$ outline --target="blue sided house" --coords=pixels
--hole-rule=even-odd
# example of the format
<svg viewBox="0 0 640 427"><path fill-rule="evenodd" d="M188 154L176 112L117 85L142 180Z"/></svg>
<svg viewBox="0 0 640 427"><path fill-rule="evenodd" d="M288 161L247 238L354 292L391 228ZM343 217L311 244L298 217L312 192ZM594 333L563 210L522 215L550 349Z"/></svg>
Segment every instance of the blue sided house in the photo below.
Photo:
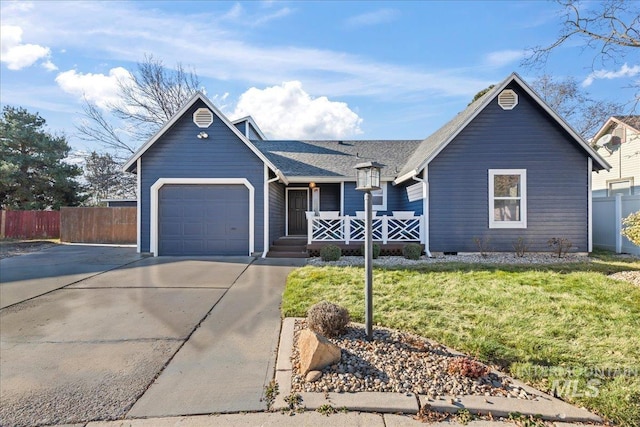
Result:
<svg viewBox="0 0 640 427"><path fill-rule="evenodd" d="M374 214L373 235L384 251L392 253L411 241L422 244L426 253L478 252L477 239L489 241L490 250L512 252L514 242L523 237L530 251L548 251L547 241L555 236L571 240L574 252L591 252L591 171L608 170L611 166L560 117L516 74L512 74L424 140L313 141L299 140L267 140L251 116L231 122L202 93L196 93L177 114L126 163L125 170L137 174L138 250L156 255L297 255L317 252L321 246L332 243L354 253L359 252L364 238L364 197L355 184L355 164L371 161L382 163L381 189L373 193Z"/></svg>

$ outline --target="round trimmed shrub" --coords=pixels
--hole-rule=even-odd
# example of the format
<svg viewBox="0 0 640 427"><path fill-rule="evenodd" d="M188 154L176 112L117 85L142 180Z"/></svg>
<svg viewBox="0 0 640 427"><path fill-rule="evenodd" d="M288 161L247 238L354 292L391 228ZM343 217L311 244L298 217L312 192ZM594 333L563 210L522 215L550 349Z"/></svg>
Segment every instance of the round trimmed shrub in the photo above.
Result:
<svg viewBox="0 0 640 427"><path fill-rule="evenodd" d="M332 338L337 337L345 333L350 317L347 309L336 304L325 301L321 301L310 308L307 312L307 325L309 329L326 337Z"/></svg>
<svg viewBox="0 0 640 427"><path fill-rule="evenodd" d="M403 248L403 256L407 259L414 260L418 260L420 257L422 253L422 248L420 244L414 243L407 243Z"/></svg>
<svg viewBox="0 0 640 427"><path fill-rule="evenodd" d="M378 259L380 255L381 249L380 245L379 245L375 243L373 244L372 257L374 259ZM362 257L363 256L365 255L365 245L361 245L360 249Z"/></svg>
<svg viewBox="0 0 640 427"><path fill-rule="evenodd" d="M328 245L321 248L320 252L320 256L323 261L338 261L342 255L342 252L339 246L333 245Z"/></svg>

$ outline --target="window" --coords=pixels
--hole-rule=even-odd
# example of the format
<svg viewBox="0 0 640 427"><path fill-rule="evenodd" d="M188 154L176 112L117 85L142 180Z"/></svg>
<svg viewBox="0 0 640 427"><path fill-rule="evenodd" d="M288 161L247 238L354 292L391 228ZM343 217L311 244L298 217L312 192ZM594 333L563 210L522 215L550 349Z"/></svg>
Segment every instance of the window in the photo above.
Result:
<svg viewBox="0 0 640 427"><path fill-rule="evenodd" d="M526 214L527 212L526 203L526 170L522 169L489 169L489 228L527 228Z"/></svg>
<svg viewBox="0 0 640 427"><path fill-rule="evenodd" d="M386 211L387 207L387 182L381 182L380 185L381 186L380 190L371 191L372 199L372 206L374 211Z"/></svg>
<svg viewBox="0 0 640 427"><path fill-rule="evenodd" d="M608 191L608 196L614 196L617 194L627 195L631 195L631 189L633 186L633 178L624 179L607 181Z"/></svg>

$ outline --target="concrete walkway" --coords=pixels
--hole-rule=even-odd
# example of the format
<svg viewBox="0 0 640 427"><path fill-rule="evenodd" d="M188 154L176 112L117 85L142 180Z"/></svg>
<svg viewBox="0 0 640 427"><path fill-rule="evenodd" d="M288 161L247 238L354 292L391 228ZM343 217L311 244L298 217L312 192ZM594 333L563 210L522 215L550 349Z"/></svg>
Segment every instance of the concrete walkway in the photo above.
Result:
<svg viewBox="0 0 640 427"><path fill-rule="evenodd" d="M260 400L265 384L271 380L280 328L279 305L286 276L294 264L277 265L247 257L229 258L180 258L176 257L142 258L130 248L65 246L3 260L2 266L3 305L0 314L0 425L42 425L78 423L84 420L125 418L129 411L142 416L228 411L232 408L259 410L266 407Z"/></svg>
<svg viewBox="0 0 640 427"><path fill-rule="evenodd" d="M286 278L292 268L290 261L281 266L282 261L269 259L253 262L237 279L199 327L180 350L150 388L134 405L127 417L141 417L266 410L266 404L263 400L264 387L271 379L275 364L280 328L280 315L279 308Z"/></svg>
<svg viewBox="0 0 640 427"><path fill-rule="evenodd" d="M4 308L9 306L44 294L84 279L141 259L135 248L125 247L91 246L83 245L61 245L37 252L20 256L16 256L0 260L0 308Z"/></svg>

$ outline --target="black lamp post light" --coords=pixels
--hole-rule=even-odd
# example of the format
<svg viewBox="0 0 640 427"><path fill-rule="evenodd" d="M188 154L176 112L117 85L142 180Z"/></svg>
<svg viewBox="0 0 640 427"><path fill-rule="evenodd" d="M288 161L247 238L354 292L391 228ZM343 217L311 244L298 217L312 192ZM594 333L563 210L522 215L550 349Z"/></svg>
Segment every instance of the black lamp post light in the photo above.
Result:
<svg viewBox="0 0 640 427"><path fill-rule="evenodd" d="M365 211L365 312L365 323L367 338L370 342L373 338L373 305L372 284L373 280L372 273L372 259L373 251L372 228L372 198L371 191L380 190L380 172L382 165L376 162L366 162L355 165L357 171L356 180L356 190L364 191Z"/></svg>

